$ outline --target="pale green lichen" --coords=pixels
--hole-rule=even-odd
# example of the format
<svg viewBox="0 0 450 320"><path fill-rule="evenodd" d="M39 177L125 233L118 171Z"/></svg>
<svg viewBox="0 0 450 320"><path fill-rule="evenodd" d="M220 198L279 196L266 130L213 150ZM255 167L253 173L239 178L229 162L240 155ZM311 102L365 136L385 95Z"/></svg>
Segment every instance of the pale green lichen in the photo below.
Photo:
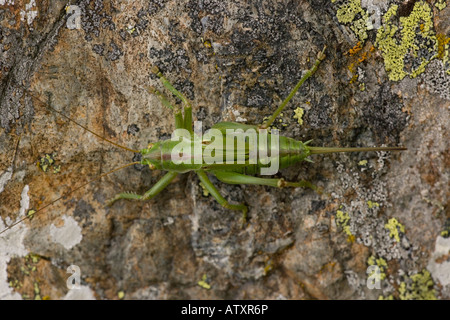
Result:
<svg viewBox="0 0 450 320"><path fill-rule="evenodd" d="M362 160L360 161L359 161L358 165L363 166L367 165L368 161L366 160Z"/></svg>
<svg viewBox="0 0 450 320"><path fill-rule="evenodd" d="M440 234L442 236L440 237L446 238L450 238L450 218L448 218L445 223L443 229Z"/></svg>
<svg viewBox="0 0 450 320"><path fill-rule="evenodd" d="M382 52L386 69L390 80L395 81L401 80L408 75L411 79L425 71L425 67L433 58L437 57L438 44L433 27L432 12L429 4L424 1L417 1L411 13L407 16L402 16L397 19L398 11L398 5L392 5L388 10L384 16L384 24L378 29L376 42L375 44Z"/></svg>
<svg viewBox="0 0 450 320"><path fill-rule="evenodd" d="M337 11L336 16L339 22L345 24L349 24L351 29L356 35L360 41L364 42L368 37L367 31L368 13L362 8L360 0L349 0L343 1L331 0L332 4L333 3L339 2Z"/></svg>
<svg viewBox="0 0 450 320"><path fill-rule="evenodd" d="M435 5L440 11L444 9L447 5L446 1L444 0L438 0L435 4Z"/></svg>
<svg viewBox="0 0 450 320"><path fill-rule="evenodd" d="M28 209L27 216L31 221L33 219L34 215L36 212L37 211L33 209L30 209L29 211Z"/></svg>
<svg viewBox="0 0 450 320"><path fill-rule="evenodd" d="M405 281L400 283L400 286L398 290L400 300L437 300L435 289L434 291L434 283L430 273L428 270L424 269L421 273L418 273L409 277L405 279Z"/></svg>
<svg viewBox="0 0 450 320"><path fill-rule="evenodd" d="M37 166L44 172L46 172L51 168L53 168L53 173L58 173L62 170L60 165L56 165L55 160L56 156L57 158L57 153L55 152L50 154L46 154L37 162Z"/></svg>
<svg viewBox="0 0 450 320"><path fill-rule="evenodd" d="M302 118L304 113L304 109L303 109L300 107L299 107L294 110L295 114L293 117L295 119L297 119L299 125L302 125L303 124L303 120Z"/></svg>
<svg viewBox="0 0 450 320"><path fill-rule="evenodd" d="M37 282L34 282L34 288L35 298L33 299L37 300L41 300L40 290L39 285Z"/></svg>
<svg viewBox="0 0 450 320"><path fill-rule="evenodd" d="M351 239L355 236L351 233L349 224L350 220L350 217L348 213L341 210L337 210L336 213L336 224L343 229L343 232L349 236L349 239Z"/></svg>
<svg viewBox="0 0 450 320"><path fill-rule="evenodd" d="M202 281L201 279L198 283L198 285L201 287L208 290L211 289L211 285L207 282L208 278L206 274L205 273L202 277Z"/></svg>
<svg viewBox="0 0 450 320"><path fill-rule="evenodd" d="M379 268L380 276L380 280L384 280L386 278L386 274L385 271L387 270L388 266L386 260L382 258L377 258L373 255L369 257L367 261L368 266L376 266ZM373 271L370 275L369 273L369 277L371 277L375 271Z"/></svg>
<svg viewBox="0 0 450 320"><path fill-rule="evenodd" d="M375 207L379 207L380 206L379 203L375 202L373 202L369 200L368 202L367 200L367 204L369 208L370 209L371 209Z"/></svg>
<svg viewBox="0 0 450 320"><path fill-rule="evenodd" d="M398 242L400 242L400 233L405 233L405 227L401 224L398 222L396 218L391 218L385 226L385 228L389 230L390 232L390 237L395 239Z"/></svg>

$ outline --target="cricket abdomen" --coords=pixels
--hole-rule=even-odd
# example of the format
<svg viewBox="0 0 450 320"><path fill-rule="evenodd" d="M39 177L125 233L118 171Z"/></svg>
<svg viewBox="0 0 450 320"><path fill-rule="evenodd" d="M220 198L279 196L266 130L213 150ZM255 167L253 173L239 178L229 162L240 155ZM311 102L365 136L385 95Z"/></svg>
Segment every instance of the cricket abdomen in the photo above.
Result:
<svg viewBox="0 0 450 320"><path fill-rule="evenodd" d="M280 146L279 150L280 162L280 169L286 168L294 165L305 160L310 154L310 151L306 144L300 141L291 138L280 136Z"/></svg>
<svg viewBox="0 0 450 320"><path fill-rule="evenodd" d="M282 136L278 136L278 148L272 149L272 145L274 137L267 135L267 148L268 152L261 154L261 148L258 149L257 163L251 162L247 153L246 162L240 165L236 160L234 164L226 163L220 164L216 163L202 166L204 170L214 170L231 171L249 175L262 174L261 168L276 168L276 172L272 172L269 174L275 174L279 170L296 164L305 160L310 155L310 151L306 144L303 143L294 139ZM248 142L246 142L246 150L250 149ZM258 147L260 137L258 134ZM278 161L277 164L273 162Z"/></svg>

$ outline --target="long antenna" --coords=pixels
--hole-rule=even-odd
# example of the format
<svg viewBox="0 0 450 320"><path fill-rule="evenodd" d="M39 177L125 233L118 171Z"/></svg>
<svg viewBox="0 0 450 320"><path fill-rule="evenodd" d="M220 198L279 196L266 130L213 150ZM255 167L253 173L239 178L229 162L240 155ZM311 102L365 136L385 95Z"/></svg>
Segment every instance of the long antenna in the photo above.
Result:
<svg viewBox="0 0 450 320"><path fill-rule="evenodd" d="M66 192L61 196L50 202L46 204L31 215L27 215L27 216L15 222L1 231L0 230L0 235L17 225L31 217L33 217L38 213L42 211L48 207L52 205L61 199L68 196L73 193L89 184L102 178L110 174L125 168L136 164L140 164L140 162L133 162L125 165L123 165L110 171L102 174L77 187Z"/></svg>
<svg viewBox="0 0 450 320"><path fill-rule="evenodd" d="M403 147L355 147L345 148L323 147L312 147L308 146L308 148L311 152L311 154L337 153L338 152L358 152L379 151L396 151L407 150L407 148Z"/></svg>
<svg viewBox="0 0 450 320"><path fill-rule="evenodd" d="M138 153L141 151L131 149L116 143L100 135L81 124L74 120L69 117L60 111L57 110L48 104L44 102L38 97L34 95L28 91L26 91L30 96L38 101L42 104L47 108L57 113L63 117L79 126L85 130L96 136L101 139L108 142L117 147L134 153Z"/></svg>

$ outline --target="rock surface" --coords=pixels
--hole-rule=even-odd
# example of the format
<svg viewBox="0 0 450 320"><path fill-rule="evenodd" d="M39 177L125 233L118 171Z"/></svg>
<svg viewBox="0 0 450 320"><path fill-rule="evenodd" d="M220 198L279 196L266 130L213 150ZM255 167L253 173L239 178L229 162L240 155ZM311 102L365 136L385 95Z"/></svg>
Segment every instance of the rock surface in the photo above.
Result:
<svg viewBox="0 0 450 320"><path fill-rule="evenodd" d="M63 195L62 199L0 236L0 298L173 299L413 299L450 298L450 267L449 158L450 68L449 64L450 8L446 1L271 1L168 0L106 1L78 1L80 24L68 17L61 1L0 0L1 55L0 164L0 229L25 216L29 208L39 209ZM320 146L406 146L409 150L399 153L363 153L314 156L314 162L283 170L276 175L292 181L306 179L326 190L323 196L307 189L278 189L260 186L226 185L211 178L222 194L233 203L244 202L249 205L249 225L241 230L239 215L223 208L210 196L205 194L195 174L180 175L166 190L149 202L120 201L108 208L104 204L118 192L133 191L142 194L163 175L145 168L129 167L66 195L68 191L133 159L133 154L108 144L43 106L46 102L73 119L110 140L133 149L145 148L149 142L169 138L174 126L171 111L163 107L157 98L147 92L146 86L163 87L149 69L157 65L167 78L193 102L195 119L202 120L204 130L219 121L236 121L259 124L270 115L312 63L325 44L327 56L314 76L305 83L276 123L282 134ZM68 290L68 266L78 265L81 291ZM381 288L370 289L370 266L378 268ZM46 155L54 160L45 173L36 163ZM293 117L296 108L303 108L303 125Z"/></svg>

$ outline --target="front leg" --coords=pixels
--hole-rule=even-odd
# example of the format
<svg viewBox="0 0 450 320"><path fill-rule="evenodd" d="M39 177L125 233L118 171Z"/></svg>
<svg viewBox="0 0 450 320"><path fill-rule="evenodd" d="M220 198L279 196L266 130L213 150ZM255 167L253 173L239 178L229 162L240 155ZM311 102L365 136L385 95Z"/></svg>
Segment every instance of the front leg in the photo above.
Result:
<svg viewBox="0 0 450 320"><path fill-rule="evenodd" d="M177 172L168 172L149 190L143 195L139 195L131 192L120 193L118 194L107 202L107 206L111 206L115 202L120 199L137 200L148 200L152 198L158 194L168 186L171 182L178 174Z"/></svg>

